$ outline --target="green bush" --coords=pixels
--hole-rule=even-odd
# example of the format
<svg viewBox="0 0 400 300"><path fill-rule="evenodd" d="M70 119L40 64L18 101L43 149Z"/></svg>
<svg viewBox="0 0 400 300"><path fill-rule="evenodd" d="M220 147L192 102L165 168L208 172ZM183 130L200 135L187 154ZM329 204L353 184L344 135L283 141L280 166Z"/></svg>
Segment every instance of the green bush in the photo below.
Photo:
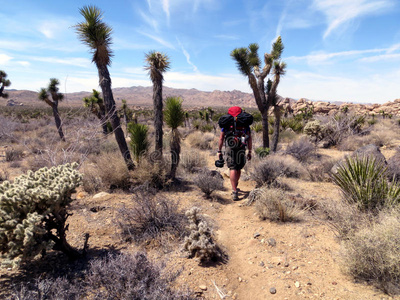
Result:
<svg viewBox="0 0 400 300"><path fill-rule="evenodd" d="M332 175L334 183L338 185L343 193L344 199L350 203L356 203L362 211L372 211L387 206L398 204L400 200L400 185L396 182L388 183L386 174L387 170L385 166L374 158L370 156L358 157L356 156L355 158L347 157L344 163L339 166L336 173Z"/></svg>
<svg viewBox="0 0 400 300"><path fill-rule="evenodd" d="M262 132L263 128L262 123L260 122L256 122L251 126L251 130L257 133Z"/></svg>
<svg viewBox="0 0 400 300"><path fill-rule="evenodd" d="M135 157L137 162L139 162L141 156L143 156L147 151L149 147L148 134L148 126L143 124L138 124L132 122L128 124L128 131L130 135L131 139L130 144L133 154Z"/></svg>
<svg viewBox="0 0 400 300"><path fill-rule="evenodd" d="M36 172L29 171L26 175L22 175L16 178L13 183L6 181L0 184L0 250L3 260L3 265L17 265L21 260L34 257L44 250L51 248L61 250L71 257L77 256L78 252L67 243L65 235L66 228L65 223L69 215L66 210L67 205L72 201L71 195L82 180L82 175L76 170L77 164L66 164L48 169L44 167Z"/></svg>
<svg viewBox="0 0 400 300"><path fill-rule="evenodd" d="M267 147L263 148L265 147L259 147L255 149L255 152L258 157L263 158L269 155L270 151L271 150Z"/></svg>

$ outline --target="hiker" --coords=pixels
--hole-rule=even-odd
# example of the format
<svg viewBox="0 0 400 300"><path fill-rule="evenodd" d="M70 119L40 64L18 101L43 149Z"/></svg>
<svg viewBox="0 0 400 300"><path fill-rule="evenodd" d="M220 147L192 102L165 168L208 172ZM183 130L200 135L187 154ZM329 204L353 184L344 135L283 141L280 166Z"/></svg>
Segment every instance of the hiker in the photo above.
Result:
<svg viewBox="0 0 400 300"><path fill-rule="evenodd" d="M227 157L226 159L228 168L230 169L230 179L232 187L232 197L234 201L239 200L237 187L241 175L241 171L245 165L246 161L246 145L248 150L247 156L247 160L251 161L252 141L250 127L253 121L253 117L249 114L242 111L241 107L236 106L229 108L228 115L220 117L219 124L221 128L221 132L218 144L218 155L219 161L223 161L222 148L225 141L225 148Z"/></svg>

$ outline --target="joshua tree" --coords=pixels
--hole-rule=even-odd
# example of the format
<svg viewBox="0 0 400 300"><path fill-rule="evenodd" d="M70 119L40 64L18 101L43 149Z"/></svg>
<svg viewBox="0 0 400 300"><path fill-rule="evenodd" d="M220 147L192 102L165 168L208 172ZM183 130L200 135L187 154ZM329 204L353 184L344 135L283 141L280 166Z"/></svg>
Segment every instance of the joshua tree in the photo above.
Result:
<svg viewBox="0 0 400 300"><path fill-rule="evenodd" d="M148 126L144 124L139 124L134 122L130 122L129 124L128 122L128 131L130 135L130 143L133 154L136 159L136 162L139 163L141 156L143 156L147 152L149 147L148 134Z"/></svg>
<svg viewBox="0 0 400 300"><path fill-rule="evenodd" d="M75 25L76 32L83 43L89 46L93 54L92 62L94 62L98 70L99 80L100 87L101 87L108 119L110 120L115 137L122 155L127 165L128 169L134 169L134 164L127 145L123 131L120 125L120 120L118 116L114 99L111 87L111 80L108 68L111 62L112 51L110 47L112 42L111 34L113 29L102 20L103 12L95 6L85 6L79 10L81 14L85 19L85 21Z"/></svg>
<svg viewBox="0 0 400 300"><path fill-rule="evenodd" d="M162 109L163 111L162 91L163 73L169 69L170 62L168 56L162 53L154 51L152 51L146 54L145 59L146 64L145 69L149 71L150 78L153 84L153 100L155 119L154 117L155 135L155 150L159 159L163 158L162 157L163 139L163 116Z"/></svg>
<svg viewBox="0 0 400 300"><path fill-rule="evenodd" d="M183 100L179 98L173 97L168 97L165 104L166 108L164 114L165 112L165 122L172 130L170 146L171 150L171 168L170 175L171 179L175 179L176 173L177 168L180 160L180 154L181 148L180 144L181 140L180 131L179 133L178 127L184 123L185 119L185 113L182 108L182 104Z"/></svg>
<svg viewBox="0 0 400 300"><path fill-rule="evenodd" d="M51 78L49 84L47 88L41 88L38 95L39 100L43 101L47 104L52 107L53 113L55 119L55 123L60 137L64 142L66 140L65 139L62 128L62 124L58 110L58 106L59 102L63 100L64 95L61 93L59 93L59 87L58 89L59 81L59 80L55 78ZM51 96L52 100L49 99L49 93Z"/></svg>
<svg viewBox="0 0 400 300"><path fill-rule="evenodd" d="M84 106L90 109L93 114L95 114L100 121L103 129L103 133L107 135L108 131L106 116L106 110L104 105L104 101L100 96L100 92L94 89L93 90L91 97L85 97L83 98Z"/></svg>
<svg viewBox="0 0 400 300"><path fill-rule="evenodd" d="M236 61L238 69L243 75L247 76L250 87L252 88L257 106L262 116L263 132L263 148L269 148L268 123L268 111L270 107L276 105L276 96L277 89L280 79L280 75L283 75L286 67L286 63L279 61L284 47L280 35L274 43L273 42L271 53L264 53L264 67L261 67L261 61L258 54L259 45L255 43L250 44L248 48L236 48L231 53L231 57ZM274 80L270 82L268 90L266 92L264 82L266 77L270 74L271 69L274 69Z"/></svg>
<svg viewBox="0 0 400 300"><path fill-rule="evenodd" d="M8 94L4 92L4 88L7 87L9 87L11 85L11 81L7 79L6 80L7 74L2 70L0 70L0 98L8 98Z"/></svg>

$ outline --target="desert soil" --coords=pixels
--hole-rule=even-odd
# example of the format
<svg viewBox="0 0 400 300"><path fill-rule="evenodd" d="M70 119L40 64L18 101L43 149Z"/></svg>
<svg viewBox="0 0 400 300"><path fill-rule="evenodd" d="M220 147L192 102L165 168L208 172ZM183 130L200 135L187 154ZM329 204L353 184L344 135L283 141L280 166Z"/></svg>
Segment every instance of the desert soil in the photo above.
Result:
<svg viewBox="0 0 400 300"><path fill-rule="evenodd" d="M192 183L172 191L161 191L159 196L178 200L183 210L195 205L201 208L203 214L213 222L216 241L223 249L226 255L225 261L209 265L201 265L194 259L189 259L184 256L173 239L164 238L162 247L156 247L151 244L138 246L121 242L115 220L122 205L132 205L131 195L124 193L101 194L94 196L81 192L77 193L77 200L73 202L68 239L74 246L81 247L84 233L90 233L89 245L91 250L115 248L124 252L131 252L146 248L153 260L166 262L167 270L177 270L181 272L176 281L177 286L187 286L198 293L200 299L222 299L224 294L226 299L255 300L264 299L393 299L366 283L356 282L342 271L340 261L340 245L333 232L317 213L309 211L302 221L294 223L276 223L260 220L256 214L253 206L248 206L245 195L255 187L254 182L242 180L239 185L241 191L241 200L236 202L231 201L229 177L224 176L225 191L217 192L212 201L204 199L200 190ZM317 202L340 198L339 190L331 183L318 183L296 179L286 179L285 183L292 189L291 193L296 197ZM1 270L1 281L5 285L11 277L19 275L17 270ZM209 165L211 168L214 157L209 155ZM332 156L336 154L327 153Z"/></svg>

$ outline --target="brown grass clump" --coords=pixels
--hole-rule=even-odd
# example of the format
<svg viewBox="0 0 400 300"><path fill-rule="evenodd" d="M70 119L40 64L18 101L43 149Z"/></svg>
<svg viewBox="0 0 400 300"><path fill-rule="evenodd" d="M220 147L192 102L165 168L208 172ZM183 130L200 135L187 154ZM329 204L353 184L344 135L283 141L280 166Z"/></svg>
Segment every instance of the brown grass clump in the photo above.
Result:
<svg viewBox="0 0 400 300"><path fill-rule="evenodd" d="M215 148L217 144L215 142L214 144L215 136L213 133L204 133L197 131L195 131L187 136L186 140L191 147L203 150L207 150L210 149Z"/></svg>
<svg viewBox="0 0 400 300"><path fill-rule="evenodd" d="M299 221L304 214L304 210L294 201L289 198L284 191L280 189L270 188L261 188L258 192L255 197L255 210L259 217L263 220L279 221L283 222L292 221Z"/></svg>
<svg viewBox="0 0 400 300"><path fill-rule="evenodd" d="M380 221L362 229L347 237L349 238L344 243L343 262L347 272L356 278L372 283L385 292L391 294L400 294L400 249L399 245L400 241L400 214L399 210L391 210L393 211L383 213Z"/></svg>
<svg viewBox="0 0 400 300"><path fill-rule="evenodd" d="M219 173L215 171L211 171L207 169L203 169L195 178L194 180L196 184L201 190L205 195L206 198L210 198L211 194L215 191L219 191L224 190L224 186L223 185L224 181L222 177Z"/></svg>
<svg viewBox="0 0 400 300"><path fill-rule="evenodd" d="M205 156L198 151L192 150L188 151L183 151L181 154L180 161L180 165L185 171L189 173L193 173L206 166L207 165L207 161Z"/></svg>
<svg viewBox="0 0 400 300"><path fill-rule="evenodd" d="M136 167L132 175L133 185L138 186L136 185L141 185L145 184L157 189L161 189L167 186L171 183L168 177L168 173L170 169L170 164L166 159L158 163L153 163L146 159L142 159Z"/></svg>
<svg viewBox="0 0 400 300"><path fill-rule="evenodd" d="M129 172L123 159L119 153L109 153L105 154L102 154L91 158L92 163L88 162L83 166L82 171L84 175L83 178L83 186L85 190L90 193L95 193L102 189L114 189L118 188L123 189L130 187L131 183Z"/></svg>

